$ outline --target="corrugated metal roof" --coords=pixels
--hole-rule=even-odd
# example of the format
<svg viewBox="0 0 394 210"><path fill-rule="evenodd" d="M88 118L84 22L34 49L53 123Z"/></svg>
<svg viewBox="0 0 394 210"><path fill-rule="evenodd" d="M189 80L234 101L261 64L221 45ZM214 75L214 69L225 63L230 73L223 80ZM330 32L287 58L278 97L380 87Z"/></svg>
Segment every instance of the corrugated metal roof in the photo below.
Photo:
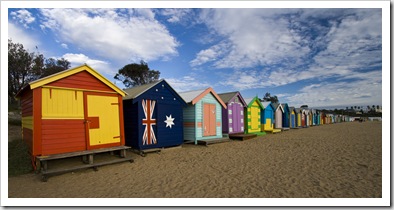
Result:
<svg viewBox="0 0 394 210"><path fill-rule="evenodd" d="M137 97L152 87L164 80L165 79L162 79L156 82L151 83L138 86L137 86L130 88L124 90L128 95L123 98L123 100L127 100L136 98Z"/></svg>
<svg viewBox="0 0 394 210"><path fill-rule="evenodd" d="M189 103L200 94L204 91L205 91L205 89L202 89L198 90L190 91L178 93L185 101L187 103Z"/></svg>

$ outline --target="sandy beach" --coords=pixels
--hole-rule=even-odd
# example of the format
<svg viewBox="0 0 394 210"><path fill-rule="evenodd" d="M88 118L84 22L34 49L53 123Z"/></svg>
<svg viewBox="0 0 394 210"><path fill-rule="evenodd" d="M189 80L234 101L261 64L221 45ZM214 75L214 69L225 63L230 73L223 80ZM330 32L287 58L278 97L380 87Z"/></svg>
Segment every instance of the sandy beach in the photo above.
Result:
<svg viewBox="0 0 394 210"><path fill-rule="evenodd" d="M160 153L149 153L146 158L129 151L127 155L133 157L134 163L125 162L118 164L100 167L98 171L90 169L54 176L49 178L48 182L41 182L39 175L34 173L9 178L9 198L33 198L37 197L50 198L234 198L378 198L382 197L382 122L347 122L300 129L293 129L277 134L271 134L244 141L234 141L206 146L185 144L180 148L165 149Z"/></svg>

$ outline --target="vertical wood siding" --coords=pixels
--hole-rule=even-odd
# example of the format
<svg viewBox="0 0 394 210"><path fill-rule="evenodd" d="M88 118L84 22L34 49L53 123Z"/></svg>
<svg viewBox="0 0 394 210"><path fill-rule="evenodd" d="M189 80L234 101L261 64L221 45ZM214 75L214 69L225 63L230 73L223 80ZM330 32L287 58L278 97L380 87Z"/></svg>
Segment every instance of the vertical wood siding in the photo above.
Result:
<svg viewBox="0 0 394 210"><path fill-rule="evenodd" d="M226 109L222 107L222 124L223 122L222 128L222 132L225 133L230 133L229 128L230 127L229 122L229 118L230 116L228 112L230 111L228 110L232 110L231 101L230 102L225 105L227 105L227 109Z"/></svg>
<svg viewBox="0 0 394 210"><path fill-rule="evenodd" d="M283 114L280 108L278 108L275 112L275 128L282 128L282 116Z"/></svg>
<svg viewBox="0 0 394 210"><path fill-rule="evenodd" d="M42 119L84 119L84 114L83 93L82 91L70 90L51 88L42 88Z"/></svg>
<svg viewBox="0 0 394 210"><path fill-rule="evenodd" d="M222 107L221 105L211 93L210 93L206 95L200 100L200 101L195 104L196 108L196 122L202 122L203 116L203 105L204 103L208 103L215 104L216 108L216 135L212 136L203 136L203 131L202 127L196 129L196 136L197 140L206 139L218 138L222 138L222 118L221 111Z"/></svg>

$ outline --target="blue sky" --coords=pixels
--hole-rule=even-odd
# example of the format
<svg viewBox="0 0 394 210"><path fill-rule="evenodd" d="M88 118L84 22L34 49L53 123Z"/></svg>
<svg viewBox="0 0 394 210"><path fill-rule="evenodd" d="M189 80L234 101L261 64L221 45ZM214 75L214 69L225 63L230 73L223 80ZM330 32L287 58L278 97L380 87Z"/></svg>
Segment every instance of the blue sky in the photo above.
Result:
<svg viewBox="0 0 394 210"><path fill-rule="evenodd" d="M146 61L150 68L161 72L161 78L166 79L178 92L213 87L217 93L240 91L244 98L257 96L262 97L267 92L277 96L281 102L297 107L306 104L310 107L332 107L341 108L353 106L382 105L382 8L332 8L303 8L238 8L220 9L210 8L198 9L180 8L176 9L155 7L138 9L129 7L116 9L101 7L91 9L69 8L56 8L52 9L32 8L24 9L22 4L19 8L8 9L8 37L15 42L21 43L31 52L37 52L35 45L45 57L64 58L70 61L73 67L86 63L122 88L124 84L112 78L124 65L142 60Z"/></svg>

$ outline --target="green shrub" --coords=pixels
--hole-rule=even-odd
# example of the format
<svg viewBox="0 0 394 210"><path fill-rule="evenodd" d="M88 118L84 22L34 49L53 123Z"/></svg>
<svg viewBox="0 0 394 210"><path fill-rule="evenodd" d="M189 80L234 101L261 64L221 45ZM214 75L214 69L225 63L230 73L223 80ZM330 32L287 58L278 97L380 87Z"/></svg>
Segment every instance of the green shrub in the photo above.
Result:
<svg viewBox="0 0 394 210"><path fill-rule="evenodd" d="M22 126L22 123L20 119L14 119L10 118L9 117L8 122L9 125Z"/></svg>

